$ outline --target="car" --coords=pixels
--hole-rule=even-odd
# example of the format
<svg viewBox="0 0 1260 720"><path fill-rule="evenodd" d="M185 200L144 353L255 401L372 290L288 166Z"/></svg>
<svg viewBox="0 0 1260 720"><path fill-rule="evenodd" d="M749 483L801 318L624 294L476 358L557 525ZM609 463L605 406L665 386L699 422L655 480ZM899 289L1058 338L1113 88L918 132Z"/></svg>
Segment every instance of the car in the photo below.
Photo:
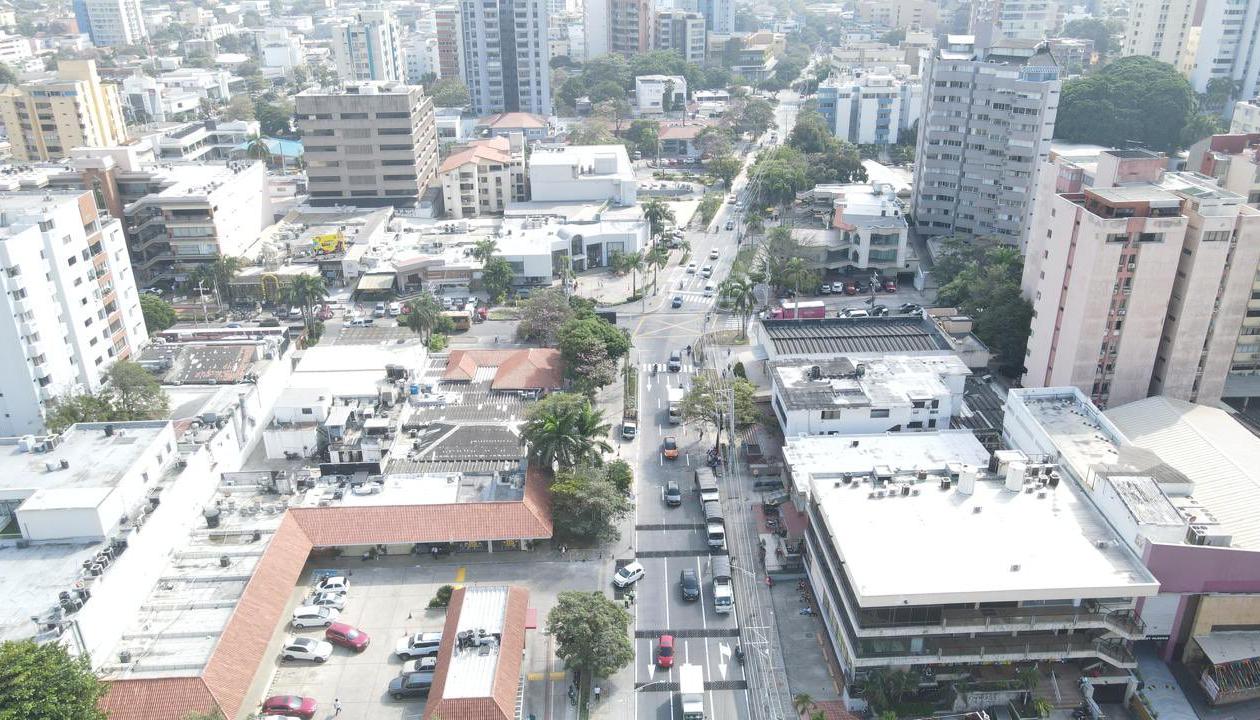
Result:
<svg viewBox="0 0 1260 720"><path fill-rule="evenodd" d="M657 667L664 669L672 667L674 658L674 639L672 635L664 634L659 637L657 646L656 657L656 663Z"/></svg>
<svg viewBox="0 0 1260 720"><path fill-rule="evenodd" d="M819 289L819 295L831 295L831 288L830 284L826 283L822 283Z"/></svg>
<svg viewBox="0 0 1260 720"><path fill-rule="evenodd" d="M865 280L857 280L856 283L857 292L863 294L869 292L870 288L870 283Z"/></svg>
<svg viewBox="0 0 1260 720"><path fill-rule="evenodd" d="M857 292L857 287L856 283L852 281L848 281L843 284L843 290L844 294L849 295L855 295Z"/></svg>
<svg viewBox="0 0 1260 720"><path fill-rule="evenodd" d="M889 310L887 306L880 304L875 304L870 310L870 315L876 317L881 317L889 315Z"/></svg>
<svg viewBox="0 0 1260 720"><path fill-rule="evenodd" d="M728 221L725 225L725 230L730 231L734 229L734 222L732 221Z"/></svg>
<svg viewBox="0 0 1260 720"><path fill-rule="evenodd" d="M370 637L363 631L348 624L340 622L335 622L325 629L325 639L332 643L357 652L363 652L370 644Z"/></svg>
<svg viewBox="0 0 1260 720"><path fill-rule="evenodd" d="M677 482L672 480L667 482L664 492L664 500L667 506L674 507L678 507L682 505L682 494L679 486Z"/></svg>
<svg viewBox="0 0 1260 720"><path fill-rule="evenodd" d="M427 633L416 633L400 639L396 644L395 653L399 658L405 660L432 656L436 656L441 645L442 633L438 632L431 632Z"/></svg>
<svg viewBox="0 0 1260 720"><path fill-rule="evenodd" d="M701 591L700 581L696 570L692 568L688 568L680 571L679 588L682 599L686 601L694 601L700 599Z"/></svg>
<svg viewBox="0 0 1260 720"><path fill-rule="evenodd" d="M163 295L163 290L161 288L153 287L147 287L140 290L140 294L159 296Z"/></svg>
<svg viewBox="0 0 1260 720"><path fill-rule="evenodd" d="M744 207L744 203L741 201L736 201L733 207L737 210L742 210Z"/></svg>
<svg viewBox="0 0 1260 720"><path fill-rule="evenodd" d="M328 627L339 619L339 611L333 608L312 606L302 606L295 609L292 614L291 625L295 628L322 627Z"/></svg>
<svg viewBox="0 0 1260 720"><path fill-rule="evenodd" d="M844 311L843 317L852 318L863 318L870 317L870 313L864 309L849 309Z"/></svg>
<svg viewBox="0 0 1260 720"><path fill-rule="evenodd" d="M730 203L731 203L735 202L736 198L735 194L731 193L726 197L726 201Z"/></svg>
<svg viewBox="0 0 1260 720"><path fill-rule="evenodd" d="M715 291L715 286L711 281L705 283L703 290L704 297L712 297Z"/></svg>
<svg viewBox="0 0 1260 720"><path fill-rule="evenodd" d="M683 303L683 297L680 295L675 295L671 301L671 307L676 309L682 307Z"/></svg>
<svg viewBox="0 0 1260 720"><path fill-rule="evenodd" d="M328 607L339 611L344 610L347 594L335 592L319 592L311 596L305 601L305 605L309 606Z"/></svg>
<svg viewBox="0 0 1260 720"><path fill-rule="evenodd" d="M230 322L225 325L225 328L232 329L237 329L243 327L241 323L237 322Z"/></svg>
<svg viewBox="0 0 1260 720"><path fill-rule="evenodd" d="M639 561L633 560L617 570L612 579L612 583L619 588L624 588L632 585L643 578L645 574L644 568Z"/></svg>
<svg viewBox="0 0 1260 720"><path fill-rule="evenodd" d="M450 297L445 297L445 296L440 299L442 306L444 310L449 311L454 309L454 299Z"/></svg>
<svg viewBox="0 0 1260 720"><path fill-rule="evenodd" d="M288 319L299 319L303 317L303 309L299 306L294 306L289 309L288 315Z"/></svg>
<svg viewBox="0 0 1260 720"><path fill-rule="evenodd" d="M313 698L294 695L279 695L269 697L263 701L260 714L274 716L278 715L295 717L307 720L312 719L318 710L318 704Z"/></svg>
<svg viewBox="0 0 1260 720"><path fill-rule="evenodd" d="M374 324L374 318L370 317L356 317L351 320L349 324L351 326L368 326Z"/></svg>
<svg viewBox="0 0 1260 720"><path fill-rule="evenodd" d="M719 249L715 248L709 252L709 259L715 260L720 257L720 253Z"/></svg>
<svg viewBox="0 0 1260 720"><path fill-rule="evenodd" d="M401 670L400 675L405 675L416 672L433 672L436 670L437 660L437 656L430 656L404 662Z"/></svg>
<svg viewBox="0 0 1260 720"><path fill-rule="evenodd" d="M279 321L276 317L263 318L259 323L259 327L279 327Z"/></svg>
<svg viewBox="0 0 1260 720"><path fill-rule="evenodd" d="M912 314L919 313L923 308L919 305L914 303L903 303L898 309L901 314Z"/></svg>
<svg viewBox="0 0 1260 720"><path fill-rule="evenodd" d="M402 306L400 302L395 301L390 303L388 307L388 312L391 317L396 317L401 314Z"/></svg>
<svg viewBox="0 0 1260 720"><path fill-rule="evenodd" d="M326 661L331 655L334 649L330 642L317 640L312 638L296 637L289 637L281 649L281 656L285 661L307 660L318 664Z"/></svg>
<svg viewBox="0 0 1260 720"><path fill-rule="evenodd" d="M893 293L897 291L897 285L895 281L891 279L885 279L883 282L883 290L889 293Z"/></svg>
<svg viewBox="0 0 1260 720"><path fill-rule="evenodd" d="M713 269L711 265L706 264L702 267L701 271L701 275L705 278L711 277L713 273Z"/></svg>
<svg viewBox="0 0 1260 720"><path fill-rule="evenodd" d="M391 680L388 687L388 692L393 699L400 700L406 697L427 697L432 686L435 673L429 672L414 672L406 675L401 675Z"/></svg>
<svg viewBox="0 0 1260 720"><path fill-rule="evenodd" d="M687 265L686 270L687 274L692 274L696 273L697 269L697 264L694 262L692 262Z"/></svg>
<svg viewBox="0 0 1260 720"><path fill-rule="evenodd" d="M667 436L663 439L662 446L662 454L667 459L676 459L679 455L679 450L675 436Z"/></svg>
<svg viewBox="0 0 1260 720"><path fill-rule="evenodd" d="M316 592L333 592L346 593L349 589L349 581L347 577L343 576L331 576L323 579L316 584L315 589Z"/></svg>
<svg viewBox="0 0 1260 720"><path fill-rule="evenodd" d="M667 368L669 372L679 372L681 369L681 352L677 351L672 351L667 362Z"/></svg>
<svg viewBox="0 0 1260 720"><path fill-rule="evenodd" d="M385 317L387 310L386 306L384 302L379 302L375 305L373 313L374 317Z"/></svg>

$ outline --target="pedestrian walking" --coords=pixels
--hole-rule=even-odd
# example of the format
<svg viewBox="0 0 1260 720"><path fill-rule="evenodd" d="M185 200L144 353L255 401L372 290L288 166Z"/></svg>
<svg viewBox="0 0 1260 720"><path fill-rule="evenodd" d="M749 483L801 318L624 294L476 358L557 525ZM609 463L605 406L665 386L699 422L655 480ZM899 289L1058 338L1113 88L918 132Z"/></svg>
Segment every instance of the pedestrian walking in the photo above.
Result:
<svg viewBox="0 0 1260 720"><path fill-rule="evenodd" d="M342 706L339 698L335 698L333 703L334 709L334 715L340 715L342 710Z"/></svg>

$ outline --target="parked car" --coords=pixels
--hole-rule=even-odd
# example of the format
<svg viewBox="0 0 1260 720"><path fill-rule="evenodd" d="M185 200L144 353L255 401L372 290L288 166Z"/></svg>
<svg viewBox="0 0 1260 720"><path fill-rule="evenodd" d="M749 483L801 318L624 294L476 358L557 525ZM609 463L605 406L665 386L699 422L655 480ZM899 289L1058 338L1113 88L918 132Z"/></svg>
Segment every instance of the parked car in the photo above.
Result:
<svg viewBox="0 0 1260 720"><path fill-rule="evenodd" d="M710 251L709 255L709 259L714 260L718 259L720 257L720 253L719 249L715 248Z"/></svg>
<svg viewBox="0 0 1260 720"><path fill-rule="evenodd" d="M316 592L333 592L346 593L349 589L349 581L347 577L343 576L330 576L318 582L315 587Z"/></svg>
<svg viewBox="0 0 1260 720"><path fill-rule="evenodd" d="M333 608L339 611L344 609L347 595L345 593L331 592L321 592L313 595L307 599L305 604L308 606L316 606Z"/></svg>
<svg viewBox="0 0 1260 720"><path fill-rule="evenodd" d="M734 229L734 222L732 221L728 221L725 225L725 230L730 231Z"/></svg>
<svg viewBox="0 0 1260 720"><path fill-rule="evenodd" d="M294 306L289 309L288 315L288 319L301 319L303 316L303 312L302 307L298 306Z"/></svg>
<svg viewBox="0 0 1260 720"><path fill-rule="evenodd" d="M632 585L643 578L645 574L645 569L639 561L635 560L617 570L612 580L613 584L620 588L624 588Z"/></svg>
<svg viewBox="0 0 1260 720"><path fill-rule="evenodd" d="M352 319L349 324L351 326L368 326L374 324L374 318L364 316L366 317L357 317Z"/></svg>
<svg viewBox="0 0 1260 720"><path fill-rule="evenodd" d="M701 592L700 583L697 571L691 567L680 571L680 575L679 586L682 599L686 601L699 600Z"/></svg>
<svg viewBox="0 0 1260 720"><path fill-rule="evenodd" d="M697 272L697 264L694 262L692 262L687 265L686 270L687 274L693 274Z"/></svg>
<svg viewBox="0 0 1260 720"><path fill-rule="evenodd" d="M398 700L408 697L427 697L432 686L435 673L429 672L416 672L405 675L401 675L391 680L388 687L388 692L393 699Z"/></svg>
<svg viewBox="0 0 1260 720"><path fill-rule="evenodd" d="M870 315L876 317L881 317L889 315L889 310L887 306L880 304L875 304L870 310Z"/></svg>
<svg viewBox="0 0 1260 720"><path fill-rule="evenodd" d="M829 283L821 283L819 290L819 295L827 295L831 294L831 287Z"/></svg>
<svg viewBox="0 0 1260 720"><path fill-rule="evenodd" d="M384 302L377 302L374 308L373 315L378 318L385 317L387 310L386 306Z"/></svg>
<svg viewBox="0 0 1260 720"><path fill-rule="evenodd" d="M433 672L436 670L437 662L437 656L429 656L404 662L401 669L400 675L405 675L415 672Z"/></svg>
<svg viewBox="0 0 1260 720"><path fill-rule="evenodd" d="M357 652L363 652L371 642L369 636L361 630L345 623L336 622L325 629L325 638L330 642Z"/></svg>
<svg viewBox="0 0 1260 720"><path fill-rule="evenodd" d="M667 482L664 492L664 500L667 506L674 507L682 506L682 494L679 486L677 482L672 480Z"/></svg>
<svg viewBox="0 0 1260 720"><path fill-rule="evenodd" d="M671 301L671 307L675 309L682 307L683 303L683 297L680 295L675 295Z"/></svg>
<svg viewBox="0 0 1260 720"><path fill-rule="evenodd" d="M312 719L318 710L318 704L313 698L294 695L280 695L269 697L262 702L261 715L279 715L297 717L306 720Z"/></svg>
<svg viewBox="0 0 1260 720"><path fill-rule="evenodd" d="M312 606L300 606L293 611L291 622L293 628L328 627L339 618L339 611L333 608Z"/></svg>
<svg viewBox="0 0 1260 720"><path fill-rule="evenodd" d="M282 647L281 655L285 661L306 660L319 664L324 662L331 656L333 648L331 643L310 638L298 637L288 637Z"/></svg>
<svg viewBox="0 0 1260 720"><path fill-rule="evenodd" d="M662 446L662 454L667 459L676 459L679 455L679 450L675 436L666 436L663 441Z"/></svg>
<svg viewBox="0 0 1260 720"><path fill-rule="evenodd" d="M442 633L438 632L418 633L400 639L396 645L395 654L402 660L434 656L438 653L442 638Z"/></svg>
<svg viewBox="0 0 1260 720"><path fill-rule="evenodd" d="M843 284L843 290L844 294L849 295L853 295L857 294L857 287L856 283L852 281L848 281Z"/></svg>
<svg viewBox="0 0 1260 720"><path fill-rule="evenodd" d="M656 661L657 667L664 669L672 667L674 658L674 639L672 635L665 634L660 636L658 640L656 656Z"/></svg>
<svg viewBox="0 0 1260 720"><path fill-rule="evenodd" d="M870 314L867 310L858 308L859 309L848 309L843 312L843 317L852 318L863 318L870 317Z"/></svg>
<svg viewBox="0 0 1260 720"><path fill-rule="evenodd" d="M390 303L388 308L388 312L391 317L396 317L401 314L402 310L402 304L396 301Z"/></svg>
<svg viewBox="0 0 1260 720"><path fill-rule="evenodd" d="M921 312L922 308L920 305L913 303L905 303L898 307L901 314L916 314Z"/></svg>
<svg viewBox="0 0 1260 720"><path fill-rule="evenodd" d="M883 289L885 292L892 293L896 292L898 288L895 280L889 279L883 279Z"/></svg>

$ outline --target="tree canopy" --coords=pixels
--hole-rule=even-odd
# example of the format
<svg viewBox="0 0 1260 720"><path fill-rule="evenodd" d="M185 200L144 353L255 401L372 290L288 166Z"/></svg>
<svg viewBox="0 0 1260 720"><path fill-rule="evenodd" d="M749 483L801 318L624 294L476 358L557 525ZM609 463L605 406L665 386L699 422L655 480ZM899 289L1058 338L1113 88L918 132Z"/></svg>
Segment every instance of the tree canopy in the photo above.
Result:
<svg viewBox="0 0 1260 720"><path fill-rule="evenodd" d="M629 613L601 592L564 591L558 594L556 604L547 615L547 632L556 642L556 654L570 667L601 677L610 676L633 660L634 649L628 632L631 620Z"/></svg>
<svg viewBox="0 0 1260 720"><path fill-rule="evenodd" d="M571 67L566 67L564 80L557 83L556 98L562 107L573 107L577 98L588 97L595 103L612 99L629 97L634 90L635 76L658 74L685 77L689 91L727 87L731 78L729 71L721 67L688 63L677 52L661 50L624 57L616 54L610 54L581 64L573 63Z"/></svg>
<svg viewBox="0 0 1260 720"><path fill-rule="evenodd" d="M554 346L560 328L575 316L576 312L562 290L555 288L549 288L533 294L521 307L521 317L515 332L517 340L538 343L545 346Z"/></svg>
<svg viewBox="0 0 1260 720"><path fill-rule="evenodd" d="M482 270L482 284L490 296L492 303L500 303L506 295L515 275L509 262L501 257L494 257L486 261Z"/></svg>
<svg viewBox="0 0 1260 720"><path fill-rule="evenodd" d="M176 312L170 303L157 296L143 293L140 297L140 306L147 330L151 335L173 326L177 320Z"/></svg>
<svg viewBox="0 0 1260 720"><path fill-rule="evenodd" d="M1107 21L1091 17L1075 19L1065 24L1061 34L1065 37L1084 39L1092 41L1094 50L1101 56L1107 56L1111 50L1111 44L1112 30Z"/></svg>
<svg viewBox="0 0 1260 720"><path fill-rule="evenodd" d="M692 385L685 395L681 407L685 422L699 424L702 429L715 430L715 447L719 445L722 433L728 424L729 405L724 391L726 384L710 373L700 373L693 377ZM761 419L754 400L756 387L746 379L736 378L731 381L730 386L734 393L735 424L737 428L746 428L756 423Z"/></svg>
<svg viewBox="0 0 1260 720"><path fill-rule="evenodd" d="M1020 286L1023 262L1018 250L993 240L981 238L970 240L952 237L942 241L942 252L932 271L940 284L937 301L942 305L954 306L973 318L975 335L995 352L1000 373L1015 378L1024 372L1023 362L1032 318L1032 305L1022 294Z"/></svg>
<svg viewBox="0 0 1260 720"><path fill-rule="evenodd" d="M467 107L471 102L471 95L466 85L456 78L444 78L424 87L426 91L436 107Z"/></svg>
<svg viewBox="0 0 1260 720"><path fill-rule="evenodd" d="M630 349L630 338L625 332L590 312L577 314L560 327L557 336L557 344L566 363L566 373L578 391L591 395L596 390L613 382L616 376L616 361L625 356ZM644 262L639 255L640 266Z"/></svg>
<svg viewBox="0 0 1260 720"><path fill-rule="evenodd" d="M529 447L530 454L546 466L559 465L562 469L583 465L601 465L603 453L611 451L611 446L606 440L611 426L604 421L602 414L585 396L562 392L549 395L530 407L521 435Z"/></svg>
<svg viewBox="0 0 1260 720"><path fill-rule="evenodd" d="M154 376L135 362L120 359L108 370L106 386L93 393L73 394L56 399L51 405L46 416L46 425L54 432L60 432L71 425L80 422L132 421L154 419L165 416L169 408L169 399Z"/></svg>
<svg viewBox="0 0 1260 720"><path fill-rule="evenodd" d="M56 643L38 644L30 640L7 641L0 645L0 720L106 720L106 714L96 706L107 688L94 674L87 656L72 657L63 645Z"/></svg>
<svg viewBox="0 0 1260 720"><path fill-rule="evenodd" d="M616 523L628 516L633 508L627 493L616 483L626 479L629 469L623 461L619 461L616 478L610 476L611 465L599 467L585 466L558 471L551 485L553 518L556 531L562 538L601 543L615 542L620 536Z"/></svg>
<svg viewBox="0 0 1260 720"><path fill-rule="evenodd" d="M1183 132L1187 127L1209 129L1210 125L1199 122L1195 96L1188 82L1173 66L1145 56L1130 56L1112 62L1093 75L1064 83L1058 106L1054 137L1068 141L1123 148L1137 144L1152 150L1172 152L1196 141L1202 137L1189 137Z"/></svg>

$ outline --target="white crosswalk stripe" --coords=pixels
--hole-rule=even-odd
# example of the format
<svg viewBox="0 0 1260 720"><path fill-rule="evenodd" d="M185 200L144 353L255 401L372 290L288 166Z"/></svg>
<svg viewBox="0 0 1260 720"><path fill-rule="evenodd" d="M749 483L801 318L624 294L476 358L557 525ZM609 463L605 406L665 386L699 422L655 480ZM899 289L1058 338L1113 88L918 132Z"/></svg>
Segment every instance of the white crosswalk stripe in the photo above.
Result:
<svg viewBox="0 0 1260 720"><path fill-rule="evenodd" d="M677 372L669 373L666 369L666 362L655 363L658 367L658 376L688 374L693 374L699 370L697 366L690 362L685 362L681 365L681 369ZM644 373L650 375L653 363L641 363L641 368Z"/></svg>
<svg viewBox="0 0 1260 720"><path fill-rule="evenodd" d="M711 307L715 304L716 296L705 296L701 291L675 291L672 295L681 296L684 302L683 307L698 305L704 307Z"/></svg>

